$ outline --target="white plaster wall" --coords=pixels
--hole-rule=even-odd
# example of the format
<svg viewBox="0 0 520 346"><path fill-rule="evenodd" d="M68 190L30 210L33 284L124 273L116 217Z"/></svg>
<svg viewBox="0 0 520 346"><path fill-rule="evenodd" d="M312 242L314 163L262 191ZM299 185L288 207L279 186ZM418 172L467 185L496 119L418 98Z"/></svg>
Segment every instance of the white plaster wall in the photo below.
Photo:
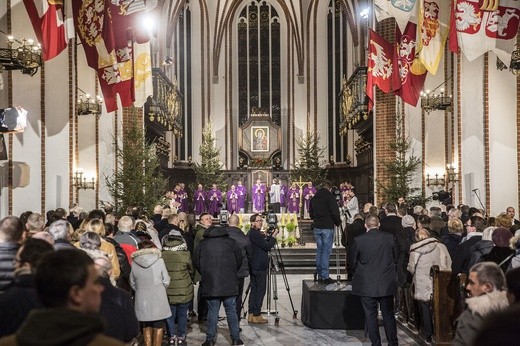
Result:
<svg viewBox="0 0 520 346"><path fill-rule="evenodd" d="M41 212L41 201L40 197L41 189L40 128L41 124L40 119L40 71L32 77L28 75L24 75L19 71L13 71L13 104L7 106L20 106L24 108L28 111L28 127L24 132L13 136L13 152L9 154L13 161L13 165L22 164L27 164L30 171L29 185L25 187L16 187L17 180L16 173L13 177L13 202L12 211L13 215L19 216L22 212L29 210L37 212ZM26 14L23 2L12 2L12 31L14 37L21 38L36 38L30 22Z"/></svg>
<svg viewBox="0 0 520 346"><path fill-rule="evenodd" d="M193 156L193 162L200 162L200 157L198 149L201 144L202 122L201 111L202 113L201 102L201 98L203 94L201 87L202 72L201 71L201 47L200 43L202 38L200 24L200 8L198 2L191 3L192 41L193 43L191 47L192 51L192 69L191 73L193 94L185 97L191 97L192 103L192 116L193 114L192 124L193 132L185 134L188 136L192 136Z"/></svg>
<svg viewBox="0 0 520 346"><path fill-rule="evenodd" d="M477 189L484 204L485 199L484 164L483 127L483 80L482 75L484 58L480 57L472 62L470 62L464 57L461 58L461 77L464 82L461 85L462 156L462 199L463 203L473 206L481 207L472 189Z"/></svg>
<svg viewBox="0 0 520 346"><path fill-rule="evenodd" d="M46 203L46 210L55 209L59 207L69 208L69 112L68 57L67 50L64 50L60 55L45 63L46 73L45 97L46 117L46 138L45 142L46 160L45 170L46 172L46 185L45 189Z"/></svg>
<svg viewBox="0 0 520 346"><path fill-rule="evenodd" d="M410 140L411 146L408 156L422 157L422 131L421 127L422 121L420 103L418 107L413 107L404 103L405 117L405 136ZM416 172L413 180L411 186L413 188L421 188L423 176L422 167L419 167ZM420 194L420 191L412 194L415 195Z"/></svg>
<svg viewBox="0 0 520 346"><path fill-rule="evenodd" d="M490 155L489 161L490 169L490 206L489 215L495 216L505 211L508 206L518 206L518 188L517 135L516 102L512 101L516 99L516 79L508 69L500 71L495 68L496 64L496 56L490 53L489 60L489 115Z"/></svg>

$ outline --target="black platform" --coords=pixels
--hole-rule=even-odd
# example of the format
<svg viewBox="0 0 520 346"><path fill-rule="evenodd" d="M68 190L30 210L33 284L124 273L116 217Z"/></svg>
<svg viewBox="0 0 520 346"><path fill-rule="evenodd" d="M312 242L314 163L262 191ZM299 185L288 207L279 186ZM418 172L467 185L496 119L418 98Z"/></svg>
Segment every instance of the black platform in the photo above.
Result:
<svg viewBox="0 0 520 346"><path fill-rule="evenodd" d="M302 294L301 317L303 323L307 326L314 329L331 329L354 330L364 330L365 326L365 318L361 302L360 297L351 294L351 282L341 281L341 287L338 291L338 286L335 284L328 285L316 283L311 280L302 280Z"/></svg>

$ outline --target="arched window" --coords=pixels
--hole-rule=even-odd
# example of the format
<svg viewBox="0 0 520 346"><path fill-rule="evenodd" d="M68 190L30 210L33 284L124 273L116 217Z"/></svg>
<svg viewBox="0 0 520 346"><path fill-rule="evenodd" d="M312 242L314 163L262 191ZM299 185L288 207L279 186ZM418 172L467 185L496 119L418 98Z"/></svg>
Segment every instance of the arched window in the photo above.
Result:
<svg viewBox="0 0 520 346"><path fill-rule="evenodd" d="M338 96L341 90L342 84L342 77L347 74L347 61L348 57L347 44L347 19L340 0L331 0L329 3L329 9L327 19L328 60L328 81L329 99L328 118L329 124L336 124L336 126L329 127L328 141L329 159L333 154L335 162L341 162L345 161L346 153L345 143L340 135L338 126L341 121L339 100Z"/></svg>
<svg viewBox="0 0 520 346"><path fill-rule="evenodd" d="M273 120L277 125L281 125L281 104L280 49L280 26L278 14L275 9L264 1L255 0L245 7L240 14L237 26L238 40L238 87L239 121L240 126L247 121L253 109L257 109L264 113L270 114Z"/></svg>

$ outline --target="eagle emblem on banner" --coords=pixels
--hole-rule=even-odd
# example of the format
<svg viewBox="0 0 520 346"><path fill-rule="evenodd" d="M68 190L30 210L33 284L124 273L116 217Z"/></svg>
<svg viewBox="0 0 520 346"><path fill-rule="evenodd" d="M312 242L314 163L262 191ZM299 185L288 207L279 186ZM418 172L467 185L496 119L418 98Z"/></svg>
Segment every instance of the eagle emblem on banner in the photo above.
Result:
<svg viewBox="0 0 520 346"><path fill-rule="evenodd" d="M370 58L374 65L370 68L371 74L375 77L380 77L384 79L388 79L392 73L392 64L391 59L386 56L385 51L382 46L373 40L369 42L374 46L376 53L370 53Z"/></svg>
<svg viewBox="0 0 520 346"><path fill-rule="evenodd" d="M394 7L400 10L405 12L409 12L414 8L416 1L417 0L392 0L391 2Z"/></svg>

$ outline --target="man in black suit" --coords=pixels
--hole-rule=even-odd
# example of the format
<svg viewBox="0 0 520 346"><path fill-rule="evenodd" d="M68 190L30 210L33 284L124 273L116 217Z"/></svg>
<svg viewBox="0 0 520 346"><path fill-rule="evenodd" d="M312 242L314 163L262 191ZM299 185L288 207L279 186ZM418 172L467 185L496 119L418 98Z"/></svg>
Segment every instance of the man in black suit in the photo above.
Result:
<svg viewBox="0 0 520 346"><path fill-rule="evenodd" d="M353 275L352 288L352 294L360 296L365 315L367 331L372 345L381 345L378 323L378 302L382 313L386 336L389 345L398 345L397 332L394 310L394 295L397 289L396 270L396 248L394 237L391 233L379 231L379 218L374 215L368 215L365 220L365 225L367 232L355 238L349 255L349 261L352 266Z"/></svg>
<svg viewBox="0 0 520 346"><path fill-rule="evenodd" d="M402 221L401 217L397 215L397 206L393 202L389 202L384 205L384 209L386 216L385 218L381 220L380 225L380 230L386 232L393 234L395 238L402 230Z"/></svg>

